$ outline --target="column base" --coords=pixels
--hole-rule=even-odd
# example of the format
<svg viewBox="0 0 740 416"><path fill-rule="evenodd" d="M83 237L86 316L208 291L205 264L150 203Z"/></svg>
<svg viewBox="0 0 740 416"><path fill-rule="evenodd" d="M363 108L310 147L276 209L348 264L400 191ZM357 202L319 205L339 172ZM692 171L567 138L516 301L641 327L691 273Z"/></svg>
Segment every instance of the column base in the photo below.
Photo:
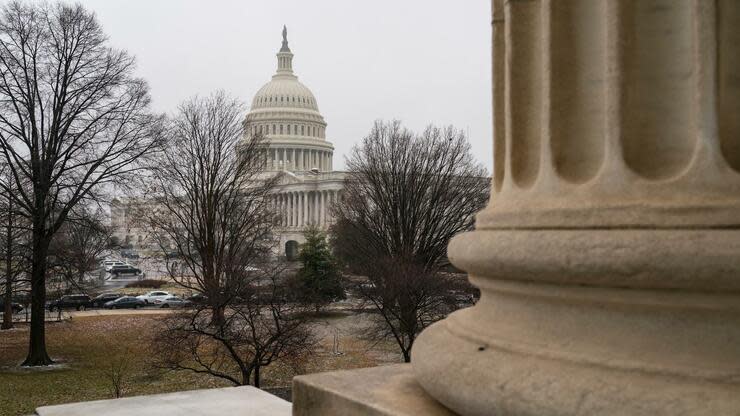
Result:
<svg viewBox="0 0 740 416"><path fill-rule="evenodd" d="M627 416L686 415L727 416L740 414L740 397L737 384L712 382L700 379L691 379L668 374L645 372L638 368L622 369L602 365L523 353L486 345L471 339L465 339L447 328L447 322L443 321L427 329L416 342L412 356L413 367L420 383L430 394L461 415L472 416L497 415L505 416L522 415L568 415L620 415Z"/></svg>
<svg viewBox="0 0 740 416"><path fill-rule="evenodd" d="M471 273L470 280L481 288L482 296L477 305L457 312L423 331L414 344L412 363L417 382L434 398L461 415L623 415L627 416L688 415L740 415L740 294L738 287L740 230L524 230L476 231L455 238L449 247L452 262Z"/></svg>

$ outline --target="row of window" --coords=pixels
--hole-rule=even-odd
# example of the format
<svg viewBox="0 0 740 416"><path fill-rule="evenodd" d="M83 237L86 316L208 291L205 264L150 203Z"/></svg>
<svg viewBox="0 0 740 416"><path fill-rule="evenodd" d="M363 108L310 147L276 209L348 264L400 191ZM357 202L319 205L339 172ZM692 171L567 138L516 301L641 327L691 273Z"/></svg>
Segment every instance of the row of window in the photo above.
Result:
<svg viewBox="0 0 740 416"><path fill-rule="evenodd" d="M278 103L298 103L315 105L315 101L309 97L283 96L274 96L264 97L264 96L259 98L258 102L259 104Z"/></svg>
<svg viewBox="0 0 740 416"><path fill-rule="evenodd" d="M322 127L291 124L283 125L285 124L266 124L262 125L251 125L251 133L253 136L257 134L278 134L297 135L317 137L323 137L324 133L324 128Z"/></svg>

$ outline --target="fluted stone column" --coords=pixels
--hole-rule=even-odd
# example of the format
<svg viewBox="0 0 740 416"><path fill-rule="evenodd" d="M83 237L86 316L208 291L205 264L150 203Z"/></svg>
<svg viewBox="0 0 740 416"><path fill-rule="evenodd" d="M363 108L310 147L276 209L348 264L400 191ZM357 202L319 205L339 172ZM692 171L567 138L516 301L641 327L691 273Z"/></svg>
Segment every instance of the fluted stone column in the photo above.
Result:
<svg viewBox="0 0 740 416"><path fill-rule="evenodd" d="M325 191L319 191L319 218L318 222L320 227L324 226L325 211L326 201L326 197L325 199L326 194Z"/></svg>
<svg viewBox="0 0 740 416"><path fill-rule="evenodd" d="M481 289L482 297L475 306L457 312L423 332L412 350L412 364L417 381L435 398L461 415L740 415L740 89L740 3L735 0L573 0L567 1L493 0L494 175L491 204L477 216L476 231L457 236L448 247L452 263L469 272L470 280Z"/></svg>
<svg viewBox="0 0 740 416"><path fill-rule="evenodd" d="M298 226L301 227L303 226L303 192L298 192L298 208L297 212L298 218Z"/></svg>
<svg viewBox="0 0 740 416"><path fill-rule="evenodd" d="M309 220L308 213L308 192L304 192L303 195L303 224L304 228L308 224Z"/></svg>
<svg viewBox="0 0 740 416"><path fill-rule="evenodd" d="M295 226L294 217L294 194L295 193L291 192L288 194L289 200L288 212L289 218L289 224L290 228Z"/></svg>
<svg viewBox="0 0 740 416"><path fill-rule="evenodd" d="M291 222L293 227L297 227L297 196L295 192L291 192Z"/></svg>

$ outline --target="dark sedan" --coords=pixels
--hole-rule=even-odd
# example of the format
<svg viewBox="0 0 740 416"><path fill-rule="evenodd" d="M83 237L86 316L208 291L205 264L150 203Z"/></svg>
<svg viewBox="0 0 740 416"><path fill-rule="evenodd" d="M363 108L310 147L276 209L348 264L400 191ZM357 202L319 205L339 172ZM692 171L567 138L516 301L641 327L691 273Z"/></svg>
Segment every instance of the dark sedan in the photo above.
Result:
<svg viewBox="0 0 740 416"><path fill-rule="evenodd" d="M54 301L49 302L47 306L50 312L53 312L55 310L59 311L65 309L75 309L79 311L84 310L91 306L91 300L89 296L82 294L76 295L66 295Z"/></svg>
<svg viewBox="0 0 740 416"><path fill-rule="evenodd" d="M137 275L141 274L141 270L132 266L128 265L114 265L110 271L110 275L111 274L115 277L119 277L125 275Z"/></svg>
<svg viewBox="0 0 740 416"><path fill-rule="evenodd" d="M107 294L102 294L92 299L91 304L92 302L92 307L101 308L99 307L104 307L107 302L113 301L123 296L122 294L114 293L105 293Z"/></svg>
<svg viewBox="0 0 740 416"><path fill-rule="evenodd" d="M104 305L106 309L137 309L141 307L145 306L145 303L135 297L129 296L124 296L112 301L108 302Z"/></svg>

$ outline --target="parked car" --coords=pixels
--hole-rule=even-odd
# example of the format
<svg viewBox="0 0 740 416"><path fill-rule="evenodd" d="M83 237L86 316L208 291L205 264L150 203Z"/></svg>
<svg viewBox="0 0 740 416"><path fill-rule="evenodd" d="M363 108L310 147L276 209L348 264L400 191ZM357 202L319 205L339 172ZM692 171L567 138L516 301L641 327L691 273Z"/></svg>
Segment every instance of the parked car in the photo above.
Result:
<svg viewBox="0 0 740 416"><path fill-rule="evenodd" d="M120 255L125 258L135 259L139 259L139 255L137 251L132 249L123 249L120 251Z"/></svg>
<svg viewBox="0 0 740 416"><path fill-rule="evenodd" d="M141 270L132 266L125 264L127 265L116 265L111 268L110 273L115 276L126 275L130 274L137 275L141 273Z"/></svg>
<svg viewBox="0 0 740 416"><path fill-rule="evenodd" d="M96 307L98 308L103 307L106 303L117 299L124 296L123 294L115 293L106 293L98 296L92 299L91 304L92 302L92 307Z"/></svg>
<svg viewBox="0 0 740 416"><path fill-rule="evenodd" d="M208 300L207 296L201 293L196 293L196 294L189 297L186 300L191 303L196 304L205 304Z"/></svg>
<svg viewBox="0 0 740 416"><path fill-rule="evenodd" d="M49 311L68 309L84 310L92 306L91 298L87 295L81 294L75 295L67 295L63 296L59 299L48 303L48 307Z"/></svg>
<svg viewBox="0 0 740 416"><path fill-rule="evenodd" d="M170 296L163 299L154 299L153 304L161 308L168 308L185 307L190 306L193 302L174 296Z"/></svg>
<svg viewBox="0 0 740 416"><path fill-rule="evenodd" d="M104 307L107 309L137 309L146 305L142 300L132 296L123 296L115 300L105 303Z"/></svg>
<svg viewBox="0 0 740 416"><path fill-rule="evenodd" d="M104 267L107 272L111 272L114 267L119 266L128 266L126 262L114 260L105 260L103 263Z"/></svg>
<svg viewBox="0 0 740 416"><path fill-rule="evenodd" d="M172 297L173 295L167 292L163 291L151 291L145 294L137 296L137 299L141 300L147 304L154 303L155 300L162 300L168 297Z"/></svg>
<svg viewBox="0 0 740 416"><path fill-rule="evenodd" d="M14 313L18 313L22 311L24 307L20 304L16 302L11 302L11 308L13 312ZM0 312L1 314L3 310L4 312L5 304L4 298L0 298Z"/></svg>

